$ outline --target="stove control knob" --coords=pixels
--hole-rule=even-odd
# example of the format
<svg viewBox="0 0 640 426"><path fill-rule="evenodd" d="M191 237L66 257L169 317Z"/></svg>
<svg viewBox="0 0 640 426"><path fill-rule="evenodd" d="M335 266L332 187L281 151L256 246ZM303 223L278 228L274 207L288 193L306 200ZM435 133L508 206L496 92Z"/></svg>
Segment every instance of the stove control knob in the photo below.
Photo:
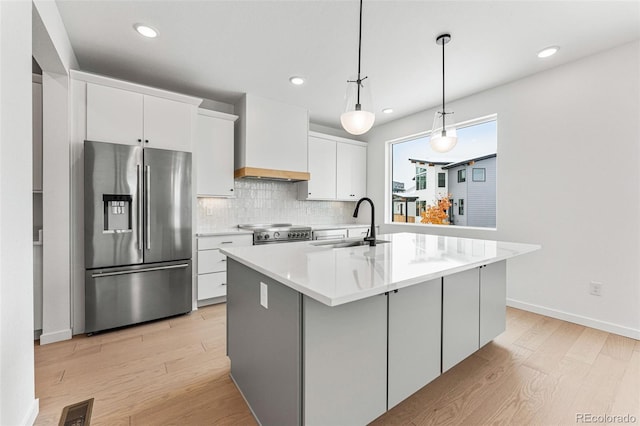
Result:
<svg viewBox="0 0 640 426"><path fill-rule="evenodd" d="M263 238L265 239L265 240L270 238L271 237L267 234L265 234Z"/></svg>
<svg viewBox="0 0 640 426"><path fill-rule="evenodd" d="M262 239L262 235L258 234L256 237L257 240L261 240Z"/></svg>
<svg viewBox="0 0 640 426"><path fill-rule="evenodd" d="M274 234L274 238L278 238L280 235L280 233L279 232L275 232Z"/></svg>

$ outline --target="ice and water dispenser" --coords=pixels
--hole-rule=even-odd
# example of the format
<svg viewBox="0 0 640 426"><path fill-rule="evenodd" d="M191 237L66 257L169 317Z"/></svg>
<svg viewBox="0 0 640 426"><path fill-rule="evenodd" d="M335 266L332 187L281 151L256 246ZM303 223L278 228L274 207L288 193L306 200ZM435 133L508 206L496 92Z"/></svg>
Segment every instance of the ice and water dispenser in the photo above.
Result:
<svg viewBox="0 0 640 426"><path fill-rule="evenodd" d="M103 194L104 227L103 230L106 233L132 232L132 195L111 195Z"/></svg>

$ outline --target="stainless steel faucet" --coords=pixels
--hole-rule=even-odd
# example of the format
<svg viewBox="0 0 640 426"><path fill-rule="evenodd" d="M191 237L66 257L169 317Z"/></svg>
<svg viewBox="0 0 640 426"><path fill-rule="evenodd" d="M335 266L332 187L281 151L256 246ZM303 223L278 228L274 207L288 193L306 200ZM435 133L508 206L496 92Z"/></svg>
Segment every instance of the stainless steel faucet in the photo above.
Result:
<svg viewBox="0 0 640 426"><path fill-rule="evenodd" d="M371 228L368 236L363 239L366 241L368 241L370 246L376 246L375 221L375 210L373 201L369 197L364 197L359 199L356 205L353 215L354 218L357 218L360 205L363 201L368 201L371 206Z"/></svg>

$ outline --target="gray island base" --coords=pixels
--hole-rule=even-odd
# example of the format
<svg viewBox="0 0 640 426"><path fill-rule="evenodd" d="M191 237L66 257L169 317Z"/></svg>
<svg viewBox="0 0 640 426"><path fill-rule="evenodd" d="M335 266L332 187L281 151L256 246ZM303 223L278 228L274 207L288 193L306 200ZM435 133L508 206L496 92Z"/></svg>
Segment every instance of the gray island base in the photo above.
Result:
<svg viewBox="0 0 640 426"><path fill-rule="evenodd" d="M321 302L302 286L294 289L292 282L301 271L277 272L279 262L256 263L264 254L281 255L277 250L254 252L258 246L225 250L228 256L227 277L227 349L231 362L231 376L261 425L365 425L380 416L486 344L505 330L506 298L506 258L538 249L538 246L521 245L507 256L498 255L500 248L481 263L469 261L464 268L449 268L436 277L431 274L423 281L393 289L393 282L387 274L384 279L389 285L379 287L380 293L332 305ZM385 276L383 267L375 268L391 258L393 248L352 249L349 265L356 270L359 257L369 256L377 261L367 261L373 275ZM278 246L298 246L299 253L307 250L307 275L313 270L313 248L306 250L303 242ZM330 269L323 279L348 280L344 268ZM397 245L405 237L394 237Z"/></svg>

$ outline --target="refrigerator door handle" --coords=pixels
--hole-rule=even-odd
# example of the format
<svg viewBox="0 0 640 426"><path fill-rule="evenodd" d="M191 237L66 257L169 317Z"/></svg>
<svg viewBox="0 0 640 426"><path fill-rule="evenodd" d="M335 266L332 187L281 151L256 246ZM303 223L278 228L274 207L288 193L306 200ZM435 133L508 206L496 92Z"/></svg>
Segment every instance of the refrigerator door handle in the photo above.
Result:
<svg viewBox="0 0 640 426"><path fill-rule="evenodd" d="M147 250L151 250L150 237L150 224L151 220L150 215L150 167L148 164L145 168L146 173L145 180L146 192L145 190L146 198L146 246Z"/></svg>
<svg viewBox="0 0 640 426"><path fill-rule="evenodd" d="M91 275L92 278L98 278L111 276L122 275L137 273L149 272L154 271L176 269L180 269L188 267L190 265L187 263L183 264L179 264L160 267L155 267L139 269L127 270L120 271L114 272L96 273Z"/></svg>
<svg viewBox="0 0 640 426"><path fill-rule="evenodd" d="M143 232L142 228L143 224L143 213L142 190L142 183L143 179L141 166L138 164L136 173L138 181L137 184L138 193L137 202L137 222L138 220L137 226L138 248L140 252L144 250L143 236Z"/></svg>

